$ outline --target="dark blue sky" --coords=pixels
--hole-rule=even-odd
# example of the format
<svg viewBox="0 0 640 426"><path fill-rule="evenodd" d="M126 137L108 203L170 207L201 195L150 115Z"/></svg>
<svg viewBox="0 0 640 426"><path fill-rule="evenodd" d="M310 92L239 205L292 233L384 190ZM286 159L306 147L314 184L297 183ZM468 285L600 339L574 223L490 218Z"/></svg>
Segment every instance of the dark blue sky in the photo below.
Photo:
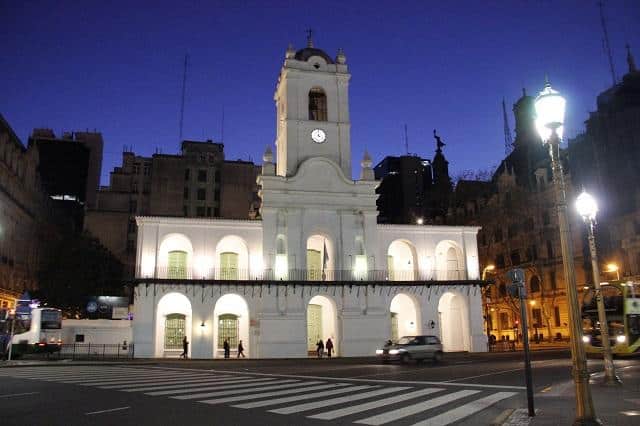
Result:
<svg viewBox="0 0 640 426"><path fill-rule="evenodd" d="M102 179L106 184L109 171L121 161L122 146L132 146L136 153L150 156L158 147L165 153L177 153L183 57L190 54L183 138L220 140L221 134L221 112L224 104L225 116L224 138L226 158L260 160L265 147L275 140L275 121L273 93L288 42L303 48L306 27L316 30L315 43L333 57L339 47L344 48L352 76L350 88L354 176L365 146L377 162L384 156L404 153L403 124L408 124L410 151L431 159L434 149L432 129L436 127L447 145L445 151L453 175L459 170L486 168L499 162L504 153L501 99L507 99L511 129L515 128L510 108L525 86L529 94L541 89L545 72L568 100L566 133L571 136L581 131L589 110L594 110L596 95L611 84L595 0L565 1L353 1L148 1L109 2L87 1L0 1L0 46L0 111L25 143L33 127L48 127L56 131L97 129L103 133L105 145ZM628 40L640 64L640 6L637 0L609 0L605 8L617 75L627 72L624 45Z"/></svg>

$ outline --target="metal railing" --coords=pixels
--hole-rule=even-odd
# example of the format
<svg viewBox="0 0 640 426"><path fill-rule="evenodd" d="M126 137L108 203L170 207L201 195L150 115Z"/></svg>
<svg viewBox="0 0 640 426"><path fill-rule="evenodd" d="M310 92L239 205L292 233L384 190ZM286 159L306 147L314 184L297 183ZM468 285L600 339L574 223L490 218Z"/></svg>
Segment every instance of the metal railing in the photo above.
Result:
<svg viewBox="0 0 640 426"><path fill-rule="evenodd" d="M115 344L102 344L80 343L74 343L72 344L62 344L60 351L49 354L47 358L54 359L94 360L133 359L135 354L134 344L125 343ZM42 354L37 354L42 357L46 357L48 355Z"/></svg>
<svg viewBox="0 0 640 426"><path fill-rule="evenodd" d="M235 281L239 280L250 281L336 281L340 282L349 281L369 281L373 282L388 281L451 281L468 280L466 270L431 270L426 272L409 270L394 271L384 270L372 270L366 271L346 270L292 269L281 271L273 269L266 269L262 271L234 268L177 268L159 267L154 270L144 270L138 267L136 271L136 277L143 279L208 280Z"/></svg>

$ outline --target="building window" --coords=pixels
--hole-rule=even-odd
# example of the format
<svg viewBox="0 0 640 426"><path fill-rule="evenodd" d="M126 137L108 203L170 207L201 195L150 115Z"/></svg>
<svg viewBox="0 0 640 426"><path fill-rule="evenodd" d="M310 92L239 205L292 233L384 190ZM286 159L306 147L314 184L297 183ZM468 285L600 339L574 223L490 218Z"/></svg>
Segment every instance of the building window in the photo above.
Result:
<svg viewBox="0 0 640 426"><path fill-rule="evenodd" d="M556 274L555 270L551 270L553 271L550 271L549 276L550 285L552 290L556 290L557 286L556 278Z"/></svg>
<svg viewBox="0 0 640 426"><path fill-rule="evenodd" d="M542 318L541 309L532 309L532 312L533 326L538 328L542 327Z"/></svg>
<svg viewBox="0 0 640 426"><path fill-rule="evenodd" d="M204 217L205 215L205 207L203 206L198 206L196 209L196 216L199 217Z"/></svg>
<svg viewBox="0 0 640 426"><path fill-rule="evenodd" d="M128 253L132 253L135 252L136 248L136 241L134 240L127 240L127 245L126 250Z"/></svg>
<svg viewBox="0 0 640 426"><path fill-rule="evenodd" d="M537 252L537 247L534 243L534 245L529 246L527 256L529 261L534 261L538 259Z"/></svg>
<svg viewBox="0 0 640 426"><path fill-rule="evenodd" d="M132 183L132 192L137 193L138 191L138 183L135 179Z"/></svg>
<svg viewBox="0 0 640 426"><path fill-rule="evenodd" d="M140 164L138 163L134 163L133 170L133 174L139 174L140 168Z"/></svg>
<svg viewBox="0 0 640 426"><path fill-rule="evenodd" d="M309 281L321 280L322 274L322 255L319 250L307 249L307 277Z"/></svg>
<svg viewBox="0 0 640 426"><path fill-rule="evenodd" d="M506 330L504 329L509 329L509 318L508 313L504 312L501 312L500 315L500 321L501 329Z"/></svg>
<svg viewBox="0 0 640 426"><path fill-rule="evenodd" d="M486 244L486 236L484 232L480 232L480 244L481 246L485 246Z"/></svg>
<svg viewBox="0 0 640 426"><path fill-rule="evenodd" d="M207 171L202 169L198 171L198 182L206 182L207 178Z"/></svg>
<svg viewBox="0 0 640 426"><path fill-rule="evenodd" d="M75 337L75 343L84 343L85 339L85 335L83 334L76 334Z"/></svg>
<svg viewBox="0 0 640 426"><path fill-rule="evenodd" d="M190 192L188 187L185 187L183 193L183 199L188 200L189 198L189 192Z"/></svg>
<svg viewBox="0 0 640 426"><path fill-rule="evenodd" d="M309 93L309 120L320 121L327 121L327 101L326 96L324 92L321 88L312 88Z"/></svg>
<svg viewBox="0 0 640 426"><path fill-rule="evenodd" d="M171 314L166 316L165 325L165 329L164 350L179 350L183 348L183 340L185 336L186 326L186 317L182 314Z"/></svg>
<svg viewBox="0 0 640 426"><path fill-rule="evenodd" d="M538 276L534 276L531 278L530 285L530 289L531 293L536 293L540 292L540 280Z"/></svg>
<svg viewBox="0 0 640 426"><path fill-rule="evenodd" d="M134 219L130 219L128 223L128 234L135 233L136 229L136 223Z"/></svg>
<svg viewBox="0 0 640 426"><path fill-rule="evenodd" d="M143 170L144 176L149 176L150 172L150 165L149 163L145 163L144 165L144 169Z"/></svg>
<svg viewBox="0 0 640 426"><path fill-rule="evenodd" d="M546 212L543 212L543 225L545 225L545 226L550 224L550 216L548 211L544 211Z"/></svg>
<svg viewBox="0 0 640 426"><path fill-rule="evenodd" d="M217 345L219 349L223 349L225 339L229 343L230 347L235 348L238 344L238 316L231 314L226 314L218 316L218 340Z"/></svg>
<svg viewBox="0 0 640 426"><path fill-rule="evenodd" d="M187 278L187 252L183 251L172 251L168 253L168 269L167 274L168 278L178 279L182 279Z"/></svg>
<svg viewBox="0 0 640 426"><path fill-rule="evenodd" d="M129 212L132 213L136 213L137 211L137 200L133 199L135 200L130 200Z"/></svg>
<svg viewBox="0 0 640 426"><path fill-rule="evenodd" d="M183 206L183 215L186 217L188 217L189 213L189 210L188 206L184 205Z"/></svg>
<svg viewBox="0 0 640 426"><path fill-rule="evenodd" d="M220 211L218 207L215 207L214 210L214 215L215 217L219 217L220 215Z"/></svg>
<svg viewBox="0 0 640 426"><path fill-rule="evenodd" d="M498 288L498 292L500 297L506 297L507 293L506 289L506 285L504 284L500 284Z"/></svg>
<svg viewBox="0 0 640 426"><path fill-rule="evenodd" d="M552 259L554 257L553 244L551 240L547 240L546 242L547 252L547 257L548 259Z"/></svg>
<svg viewBox="0 0 640 426"><path fill-rule="evenodd" d="M206 200L206 190L203 188L198 188L197 193L197 200L201 201Z"/></svg>
<svg viewBox="0 0 640 426"><path fill-rule="evenodd" d="M185 181L188 181L190 178L190 169L185 169Z"/></svg>
<svg viewBox="0 0 640 426"><path fill-rule="evenodd" d="M225 252L220 254L220 279L225 280L238 280L238 254L233 252Z"/></svg>
<svg viewBox="0 0 640 426"><path fill-rule="evenodd" d="M502 229L500 228L496 228L495 235L495 242L501 242L503 238Z"/></svg>
<svg viewBox="0 0 640 426"><path fill-rule="evenodd" d="M211 217L212 215L212 209L211 207L207 207L207 217Z"/></svg>
<svg viewBox="0 0 640 426"><path fill-rule="evenodd" d="M502 254L498 254L496 257L496 262L495 260L496 266L497 268L501 269L505 267L505 262L504 255Z"/></svg>
<svg viewBox="0 0 640 426"><path fill-rule="evenodd" d="M518 265L521 263L520 252L519 250L513 250L510 255L511 263L513 265Z"/></svg>
<svg viewBox="0 0 640 426"><path fill-rule="evenodd" d="M218 188L216 188L214 192L214 201L219 201L220 197L220 189Z"/></svg>
<svg viewBox="0 0 640 426"><path fill-rule="evenodd" d="M556 327L560 327L561 324L560 309L557 305L555 308L554 306L554 324Z"/></svg>
<svg viewBox="0 0 640 426"><path fill-rule="evenodd" d="M519 228L517 224L510 224L508 228L508 238L512 238L518 235L519 231Z"/></svg>
<svg viewBox="0 0 640 426"><path fill-rule="evenodd" d="M220 182L220 170L217 170L216 168L215 175L215 181L216 183Z"/></svg>

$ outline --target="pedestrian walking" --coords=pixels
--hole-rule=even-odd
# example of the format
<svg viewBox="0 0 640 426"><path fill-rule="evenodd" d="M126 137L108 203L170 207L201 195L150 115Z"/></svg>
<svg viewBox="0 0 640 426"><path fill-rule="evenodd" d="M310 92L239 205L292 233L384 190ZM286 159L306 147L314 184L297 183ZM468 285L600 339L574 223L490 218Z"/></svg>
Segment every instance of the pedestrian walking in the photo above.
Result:
<svg viewBox="0 0 640 426"><path fill-rule="evenodd" d="M224 339L223 347L224 351L224 358L226 359L230 357L230 345L227 339Z"/></svg>
<svg viewBox="0 0 640 426"><path fill-rule="evenodd" d="M188 355L188 347L189 343L186 336L184 336L183 339L182 343L183 347L183 353L179 356L182 358L187 359Z"/></svg>
<svg viewBox="0 0 640 426"><path fill-rule="evenodd" d="M242 340L240 340L238 346L237 358L240 358L241 355L243 358L247 358L246 357L244 353L244 350L242 342Z"/></svg>
<svg viewBox="0 0 640 426"><path fill-rule="evenodd" d="M326 342L325 346L327 353L327 357L330 358L332 357L332 353L334 346L332 341L329 337Z"/></svg>
<svg viewBox="0 0 640 426"><path fill-rule="evenodd" d="M324 350L324 344L322 340L323 339L319 339L317 343L317 356L318 358L322 358Z"/></svg>

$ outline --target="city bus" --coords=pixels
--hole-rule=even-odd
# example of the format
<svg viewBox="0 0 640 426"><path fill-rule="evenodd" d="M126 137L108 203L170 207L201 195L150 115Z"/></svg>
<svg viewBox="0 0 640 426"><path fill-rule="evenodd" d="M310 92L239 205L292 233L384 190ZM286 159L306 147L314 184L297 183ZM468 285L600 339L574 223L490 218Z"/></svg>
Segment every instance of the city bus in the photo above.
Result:
<svg viewBox="0 0 640 426"><path fill-rule="evenodd" d="M611 347L613 354L622 356L640 353L640 282L626 281L628 282L614 281L606 283L602 283L601 288L607 320ZM583 340L587 353L602 353L602 342L595 293L591 288L585 294L582 310L583 332Z"/></svg>
<svg viewBox="0 0 640 426"><path fill-rule="evenodd" d="M62 319L62 314L59 309L51 308L33 308L26 312L4 313L4 320L0 320L0 358L7 358L11 345L12 358L31 353L52 353L60 351L62 343L61 337Z"/></svg>

